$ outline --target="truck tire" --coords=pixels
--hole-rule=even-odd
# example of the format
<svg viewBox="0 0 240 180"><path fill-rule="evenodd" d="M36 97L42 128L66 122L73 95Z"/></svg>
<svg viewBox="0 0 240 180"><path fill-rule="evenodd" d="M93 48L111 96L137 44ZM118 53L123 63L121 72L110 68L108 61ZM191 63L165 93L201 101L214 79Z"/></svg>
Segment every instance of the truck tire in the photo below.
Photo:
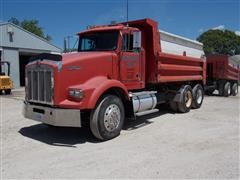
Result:
<svg viewBox="0 0 240 180"><path fill-rule="evenodd" d="M189 112L192 106L193 97L192 93L192 89L191 86L188 85L184 86L184 88L180 95L181 97L180 99L182 100L176 104L178 104L178 108L179 112L184 113Z"/></svg>
<svg viewBox="0 0 240 180"><path fill-rule="evenodd" d="M11 89L6 89L5 92L5 94L9 95L10 93L11 95Z"/></svg>
<svg viewBox="0 0 240 180"><path fill-rule="evenodd" d="M204 93L202 85L198 84L196 85L195 85L192 91L193 98L192 107L193 109L197 109L201 107L204 97Z"/></svg>
<svg viewBox="0 0 240 180"><path fill-rule="evenodd" d="M92 111L90 119L90 127L91 131L95 137L101 140L109 140L119 135L124 123L125 116L125 112L123 104L120 98L116 96L112 95L105 95L98 103L95 109Z"/></svg>
<svg viewBox="0 0 240 180"><path fill-rule="evenodd" d="M226 98L227 97L231 95L231 86L230 82L226 82L224 85L223 94Z"/></svg>
<svg viewBox="0 0 240 180"><path fill-rule="evenodd" d="M234 96L236 96L238 93L238 84L236 83L235 82L232 86L231 90L231 94Z"/></svg>

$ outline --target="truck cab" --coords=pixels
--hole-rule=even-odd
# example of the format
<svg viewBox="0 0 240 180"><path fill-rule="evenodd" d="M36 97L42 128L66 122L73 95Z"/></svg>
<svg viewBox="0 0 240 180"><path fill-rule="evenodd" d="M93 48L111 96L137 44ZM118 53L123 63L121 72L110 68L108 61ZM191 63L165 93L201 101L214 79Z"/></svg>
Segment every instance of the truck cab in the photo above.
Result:
<svg viewBox="0 0 240 180"><path fill-rule="evenodd" d="M144 73L144 69L145 71L144 64L145 60L144 51L141 44L141 32L138 28L127 27L123 25L119 25L115 26L106 26L94 27L84 32L79 33L79 43L78 52L112 52L116 55L115 58L115 62L113 62L112 73L110 76L114 79L120 80L124 84L128 90L137 89L141 89L145 87L144 78L145 80Z"/></svg>

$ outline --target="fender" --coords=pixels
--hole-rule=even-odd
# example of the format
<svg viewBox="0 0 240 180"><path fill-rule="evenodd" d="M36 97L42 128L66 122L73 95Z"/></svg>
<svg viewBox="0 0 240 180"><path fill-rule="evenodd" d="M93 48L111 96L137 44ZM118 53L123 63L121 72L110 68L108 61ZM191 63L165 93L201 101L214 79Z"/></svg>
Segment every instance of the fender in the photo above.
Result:
<svg viewBox="0 0 240 180"><path fill-rule="evenodd" d="M182 102L182 96L183 98L182 94L185 88L185 86L182 86L178 91L175 96L173 100L175 102Z"/></svg>
<svg viewBox="0 0 240 180"><path fill-rule="evenodd" d="M119 88L125 93L126 97L128 97L129 98L127 89L126 88L120 81L113 79L108 79L107 77L103 76L97 76L90 79L83 84L75 86L74 87L74 88L78 88L84 91L84 96L85 96L80 104L80 109L91 109L95 108L96 104L98 100L104 92L111 88Z"/></svg>

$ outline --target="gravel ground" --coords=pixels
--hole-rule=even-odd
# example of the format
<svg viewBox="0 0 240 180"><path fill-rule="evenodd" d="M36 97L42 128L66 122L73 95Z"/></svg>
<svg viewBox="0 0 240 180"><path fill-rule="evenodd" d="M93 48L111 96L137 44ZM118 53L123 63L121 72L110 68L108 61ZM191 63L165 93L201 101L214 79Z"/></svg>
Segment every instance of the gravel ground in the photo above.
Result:
<svg viewBox="0 0 240 180"><path fill-rule="evenodd" d="M226 98L214 96L209 97L205 97L203 107L197 110L193 110L186 114L175 114L163 107L159 113L149 116L139 118L135 121L127 122L120 136L112 140L105 142L97 142L89 132L88 129L68 128L50 128L42 124L24 118L21 113L22 109L22 101L23 93L16 92L13 96L1 96L0 103L1 117L1 179L19 179L70 178L141 178L228 178L239 179L239 119L240 109L239 104L240 96Z"/></svg>

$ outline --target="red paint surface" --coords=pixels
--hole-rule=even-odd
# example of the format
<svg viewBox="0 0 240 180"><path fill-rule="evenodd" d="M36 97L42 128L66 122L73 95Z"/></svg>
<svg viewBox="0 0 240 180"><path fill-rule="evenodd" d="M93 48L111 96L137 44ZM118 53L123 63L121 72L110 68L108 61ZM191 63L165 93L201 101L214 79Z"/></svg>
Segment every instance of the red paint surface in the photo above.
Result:
<svg viewBox="0 0 240 180"><path fill-rule="evenodd" d="M228 56L224 55L212 55L207 57L207 65L208 67L207 78L216 79L235 80L240 80L240 70L236 67L231 66L229 63Z"/></svg>

